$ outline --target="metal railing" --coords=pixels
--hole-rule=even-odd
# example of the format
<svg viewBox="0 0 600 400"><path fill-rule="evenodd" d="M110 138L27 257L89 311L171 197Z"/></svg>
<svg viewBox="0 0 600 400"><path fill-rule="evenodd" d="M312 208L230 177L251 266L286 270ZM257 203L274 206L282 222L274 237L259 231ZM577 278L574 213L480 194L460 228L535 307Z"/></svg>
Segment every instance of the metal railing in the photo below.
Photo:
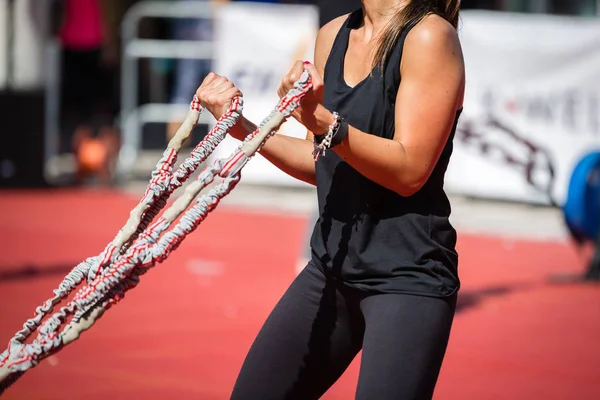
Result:
<svg viewBox="0 0 600 400"><path fill-rule="evenodd" d="M168 18L172 19L185 18L213 19L215 6L208 2L177 2L143 1L132 6L126 13L121 26L122 36L121 101L120 125L122 137L122 145L120 150L117 171L118 176L122 178L127 177L130 172L141 149L142 126L149 123L166 123L176 113L187 114L188 105L155 103L140 105L138 99L139 79L138 60L143 58L188 59L211 60L213 55L213 43L209 41L199 41L144 39L138 38L138 28L141 20L147 18ZM205 112L201 118L200 123L210 123Z"/></svg>

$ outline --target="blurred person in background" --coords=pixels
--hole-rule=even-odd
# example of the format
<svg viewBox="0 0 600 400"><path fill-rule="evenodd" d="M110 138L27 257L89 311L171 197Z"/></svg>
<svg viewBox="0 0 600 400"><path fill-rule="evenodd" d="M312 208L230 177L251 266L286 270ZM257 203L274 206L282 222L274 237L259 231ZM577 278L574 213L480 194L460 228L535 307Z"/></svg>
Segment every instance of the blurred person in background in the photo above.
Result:
<svg viewBox="0 0 600 400"><path fill-rule="evenodd" d="M362 352L356 399L432 399L448 342L460 286L455 231L449 220L450 205L443 186L456 126L462 110L465 85L465 68L457 31L460 0L362 0L363 7L349 15L337 18L320 29L315 48L315 65L298 62L283 80L278 93L282 97L306 68L312 75L313 86L292 115L309 130L305 140L276 134L262 147L261 154L284 172L317 187L319 215L311 240L312 258L279 301L258 334L242 366L231 399L318 399L336 382L362 348ZM221 117L239 91L229 79L211 73L197 90L198 98L216 118ZM240 141L257 127L243 116L229 134ZM333 134L331 148L315 162L311 152L329 131Z"/></svg>
<svg viewBox="0 0 600 400"><path fill-rule="evenodd" d="M59 38L62 50L61 102L63 130L63 147L69 143L77 159L76 183L80 185L89 174L98 175L102 184L108 185L112 182L113 170L118 149L118 138L113 122L115 111L112 103L113 89L109 67L115 60L116 51L106 32L103 4L98 0L61 0L55 2L60 18Z"/></svg>

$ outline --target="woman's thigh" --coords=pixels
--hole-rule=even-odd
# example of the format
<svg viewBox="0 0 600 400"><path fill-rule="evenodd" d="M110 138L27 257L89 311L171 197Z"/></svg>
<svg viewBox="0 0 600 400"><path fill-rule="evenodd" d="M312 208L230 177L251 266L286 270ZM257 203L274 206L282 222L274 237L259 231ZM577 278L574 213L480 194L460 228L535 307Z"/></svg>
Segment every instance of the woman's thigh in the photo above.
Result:
<svg viewBox="0 0 600 400"><path fill-rule="evenodd" d="M349 299L337 285L329 280L314 265L309 264L298 276L275 307L257 336L243 364L232 394L232 399L262 399L266 400L295 399L309 400L321 397L346 369L361 348L364 325L359 309L358 300Z"/></svg>
<svg viewBox="0 0 600 400"><path fill-rule="evenodd" d="M456 306L456 296L448 299L398 294L383 294L366 297L360 304L366 323L359 380L356 399L373 399L384 400L388 399L419 400L431 399L433 394L447 346Z"/></svg>

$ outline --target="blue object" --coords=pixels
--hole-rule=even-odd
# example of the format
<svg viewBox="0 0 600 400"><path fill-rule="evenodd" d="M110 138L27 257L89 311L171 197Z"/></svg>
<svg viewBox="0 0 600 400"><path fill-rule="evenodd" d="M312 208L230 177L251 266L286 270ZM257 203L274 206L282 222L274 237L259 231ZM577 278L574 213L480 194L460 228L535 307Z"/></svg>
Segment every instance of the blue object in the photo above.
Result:
<svg viewBox="0 0 600 400"><path fill-rule="evenodd" d="M573 237L578 243L582 243L597 240L600 235L600 151L594 151L584 156L575 167L570 180L567 197L563 210L565 221Z"/></svg>

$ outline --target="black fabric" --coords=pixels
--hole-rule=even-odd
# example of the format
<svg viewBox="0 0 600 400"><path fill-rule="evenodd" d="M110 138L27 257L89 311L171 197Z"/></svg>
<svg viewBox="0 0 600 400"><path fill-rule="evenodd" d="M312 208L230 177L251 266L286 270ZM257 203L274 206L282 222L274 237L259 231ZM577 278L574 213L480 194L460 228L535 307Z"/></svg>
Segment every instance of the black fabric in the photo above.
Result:
<svg viewBox="0 0 600 400"><path fill-rule="evenodd" d="M62 80L62 104L64 108L76 113L80 119L79 123L87 123L96 109L98 102L96 97L105 94L106 88L105 82L101 82L98 78L102 75L101 64L101 50L78 51L67 49L63 49L62 56L63 73Z"/></svg>
<svg viewBox="0 0 600 400"><path fill-rule="evenodd" d="M340 16L345 14L350 13L362 7L362 3L361 0L318 0L317 4L319 8L320 16L320 25L323 26L332 20Z"/></svg>
<svg viewBox="0 0 600 400"><path fill-rule="evenodd" d="M384 293L409 293L443 297L452 295L460 288L457 269L458 257L455 249L456 233L449 221L451 208L443 187L445 174L451 152L456 123L440 158L429 179L421 190L412 196L403 197L367 179L345 162L333 151L329 151L316 162L316 178L320 216L315 226L311 240L312 258L317 265L331 276L352 287ZM351 14L337 35L325 68L324 106L331 111L335 111L352 126L364 132L390 139L394 136L394 110L400 79L400 63L404 40L411 27L406 28L383 70L379 68L352 89L343 79L344 60L351 30L362 24L362 9Z"/></svg>
<svg viewBox="0 0 600 400"><path fill-rule="evenodd" d="M378 399L428 400L432 397L446 349L456 306L456 296L441 298L403 294L374 294L351 288L329 278L310 262L288 289L263 326L249 352L233 389L232 400L305 400L318 399L335 383L362 348L362 355L356 400Z"/></svg>
<svg viewBox="0 0 600 400"><path fill-rule="evenodd" d="M349 129L347 121L341 120L338 128L333 137L331 142L331 146L332 148L342 143L347 136L349 132L348 129Z"/></svg>

